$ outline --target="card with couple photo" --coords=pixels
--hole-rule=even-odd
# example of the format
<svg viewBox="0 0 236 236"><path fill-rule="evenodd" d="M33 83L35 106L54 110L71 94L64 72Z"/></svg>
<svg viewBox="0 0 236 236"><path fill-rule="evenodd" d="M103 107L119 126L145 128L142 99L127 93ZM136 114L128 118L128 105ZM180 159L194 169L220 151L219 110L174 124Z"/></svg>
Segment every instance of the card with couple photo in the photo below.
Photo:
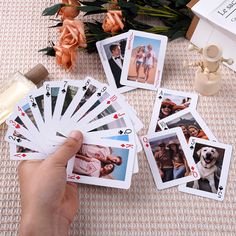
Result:
<svg viewBox="0 0 236 236"><path fill-rule="evenodd" d="M165 54L167 43L167 37L165 36L142 32L140 31L130 30L129 32L100 41L96 43L98 52L106 75L109 83L112 87L117 89L120 93L129 91L135 88L141 88L155 90L160 86L164 63Z"/></svg>

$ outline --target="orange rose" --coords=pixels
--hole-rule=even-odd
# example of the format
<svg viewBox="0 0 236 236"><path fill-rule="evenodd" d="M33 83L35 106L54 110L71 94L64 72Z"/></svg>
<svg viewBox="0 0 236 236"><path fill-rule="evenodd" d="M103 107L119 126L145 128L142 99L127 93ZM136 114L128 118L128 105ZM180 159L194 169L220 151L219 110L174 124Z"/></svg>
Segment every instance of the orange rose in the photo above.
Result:
<svg viewBox="0 0 236 236"><path fill-rule="evenodd" d="M61 15L62 20L68 19L72 19L79 15L79 11L80 12L76 7L81 5L80 4L77 0L62 0L62 3L72 5L71 7L62 7L59 12L59 15Z"/></svg>
<svg viewBox="0 0 236 236"><path fill-rule="evenodd" d="M56 53L56 60L57 64L63 67L64 69L69 70L73 67L77 60L77 49L70 49L64 48L60 45L56 45L58 46L54 46L54 49Z"/></svg>
<svg viewBox="0 0 236 236"><path fill-rule="evenodd" d="M114 33L124 28L124 25L122 21L122 11L118 10L109 10L103 22L102 29L103 27L104 32L109 32Z"/></svg>
<svg viewBox="0 0 236 236"><path fill-rule="evenodd" d="M82 22L78 20L69 20L67 19L63 21L63 25L60 29L61 35L58 43L54 48L54 49L56 53L56 62L64 68L69 70L72 68L76 61L76 52L78 47L80 47L84 48L87 46L86 41L83 22Z"/></svg>
<svg viewBox="0 0 236 236"><path fill-rule="evenodd" d="M67 19L63 21L63 25L60 29L61 35L59 39L59 44L66 48L78 47L82 47L84 48L87 46L86 41L86 39L84 29L84 23L78 20L69 20Z"/></svg>

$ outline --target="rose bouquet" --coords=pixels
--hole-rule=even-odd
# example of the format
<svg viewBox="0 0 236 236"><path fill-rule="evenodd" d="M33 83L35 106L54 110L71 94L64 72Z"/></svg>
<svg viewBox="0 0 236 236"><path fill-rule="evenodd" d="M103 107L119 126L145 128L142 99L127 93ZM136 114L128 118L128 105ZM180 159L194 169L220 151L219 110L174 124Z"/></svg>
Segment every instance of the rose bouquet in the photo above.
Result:
<svg viewBox="0 0 236 236"><path fill-rule="evenodd" d="M86 49L88 53L96 51L96 42L115 35L126 32L131 29L144 31L147 32L166 35L171 40L180 37L185 36L187 30L191 22L192 16L186 5L189 1L187 0L129 0L94 0L90 1L68 0L62 0L62 2L47 8L43 11L43 16L55 16L52 20L58 23L51 28L57 27L59 28L60 36L58 41L55 45L52 41L49 46L43 49L39 50L50 56L56 56L56 60L59 65L68 70L72 69L76 61L77 49L82 48ZM86 15L104 14L103 22L95 21L86 21ZM161 25L150 25L138 19L143 15L144 20L150 18L157 19ZM78 19L78 15L80 15L83 20L82 21Z"/></svg>

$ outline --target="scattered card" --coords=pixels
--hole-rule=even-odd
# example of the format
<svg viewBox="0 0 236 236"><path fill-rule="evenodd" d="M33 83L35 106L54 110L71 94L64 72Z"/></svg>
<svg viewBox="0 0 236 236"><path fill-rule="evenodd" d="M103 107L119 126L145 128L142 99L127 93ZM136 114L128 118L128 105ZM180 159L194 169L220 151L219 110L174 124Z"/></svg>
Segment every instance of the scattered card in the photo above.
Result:
<svg viewBox="0 0 236 236"><path fill-rule="evenodd" d="M197 98L198 98L197 94L189 93L178 91L161 88L159 88L156 97L155 103L153 109L153 111L148 133L152 133L154 132L161 131L161 129L158 124L158 121L165 118L170 116L189 107L193 109L196 109L197 103Z"/></svg>
<svg viewBox="0 0 236 236"><path fill-rule="evenodd" d="M197 111L191 108L186 109L166 118L162 119L163 120L158 121L158 125L160 126L162 130L165 130L176 127L180 127L182 130L184 134L187 141L187 143L190 137L195 137L213 141L217 141L217 140L211 131L200 116Z"/></svg>
<svg viewBox="0 0 236 236"><path fill-rule="evenodd" d="M133 87L148 89L153 90L157 90L160 85L161 81L164 63L166 49L167 43L167 37L162 35L147 33L139 31L130 30L128 37L125 51L125 55L121 77L121 84Z"/></svg>
<svg viewBox="0 0 236 236"><path fill-rule="evenodd" d="M97 42L96 45L102 64L109 84L112 88L116 89L121 93L129 91L134 89L136 89L131 87L122 85L120 82L122 69L124 64L125 50L127 39L129 33L125 33L100 41Z"/></svg>
<svg viewBox="0 0 236 236"><path fill-rule="evenodd" d="M168 130L150 134L141 137L141 141L152 173L155 183L158 189L163 189L175 186L180 184L199 179L200 177L194 161L188 148L187 143L180 127L174 128Z"/></svg>
<svg viewBox="0 0 236 236"><path fill-rule="evenodd" d="M223 201L225 193L227 180L229 169L230 161L232 154L232 146L230 145L214 142L197 138L191 137L189 141L189 149L193 157L199 171L200 179L183 185L180 185L178 189L180 191L196 195L213 199Z"/></svg>

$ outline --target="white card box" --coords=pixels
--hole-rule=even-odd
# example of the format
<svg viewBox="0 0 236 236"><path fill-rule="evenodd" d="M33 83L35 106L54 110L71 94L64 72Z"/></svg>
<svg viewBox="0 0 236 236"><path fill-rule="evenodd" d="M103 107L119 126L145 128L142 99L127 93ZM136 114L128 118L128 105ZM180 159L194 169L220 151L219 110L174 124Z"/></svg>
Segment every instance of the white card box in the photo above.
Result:
<svg viewBox="0 0 236 236"><path fill-rule="evenodd" d="M194 0L188 4L191 8L194 13L199 19L195 29L194 29L192 34L189 38L192 43L197 46L201 48L206 46L207 44L214 43L218 44L222 48L223 52L223 57L228 59L229 58L233 58L234 64L230 65L224 64L226 65L235 71L236 71L236 54L233 52L236 47L236 0L202 0L198 1Z"/></svg>

